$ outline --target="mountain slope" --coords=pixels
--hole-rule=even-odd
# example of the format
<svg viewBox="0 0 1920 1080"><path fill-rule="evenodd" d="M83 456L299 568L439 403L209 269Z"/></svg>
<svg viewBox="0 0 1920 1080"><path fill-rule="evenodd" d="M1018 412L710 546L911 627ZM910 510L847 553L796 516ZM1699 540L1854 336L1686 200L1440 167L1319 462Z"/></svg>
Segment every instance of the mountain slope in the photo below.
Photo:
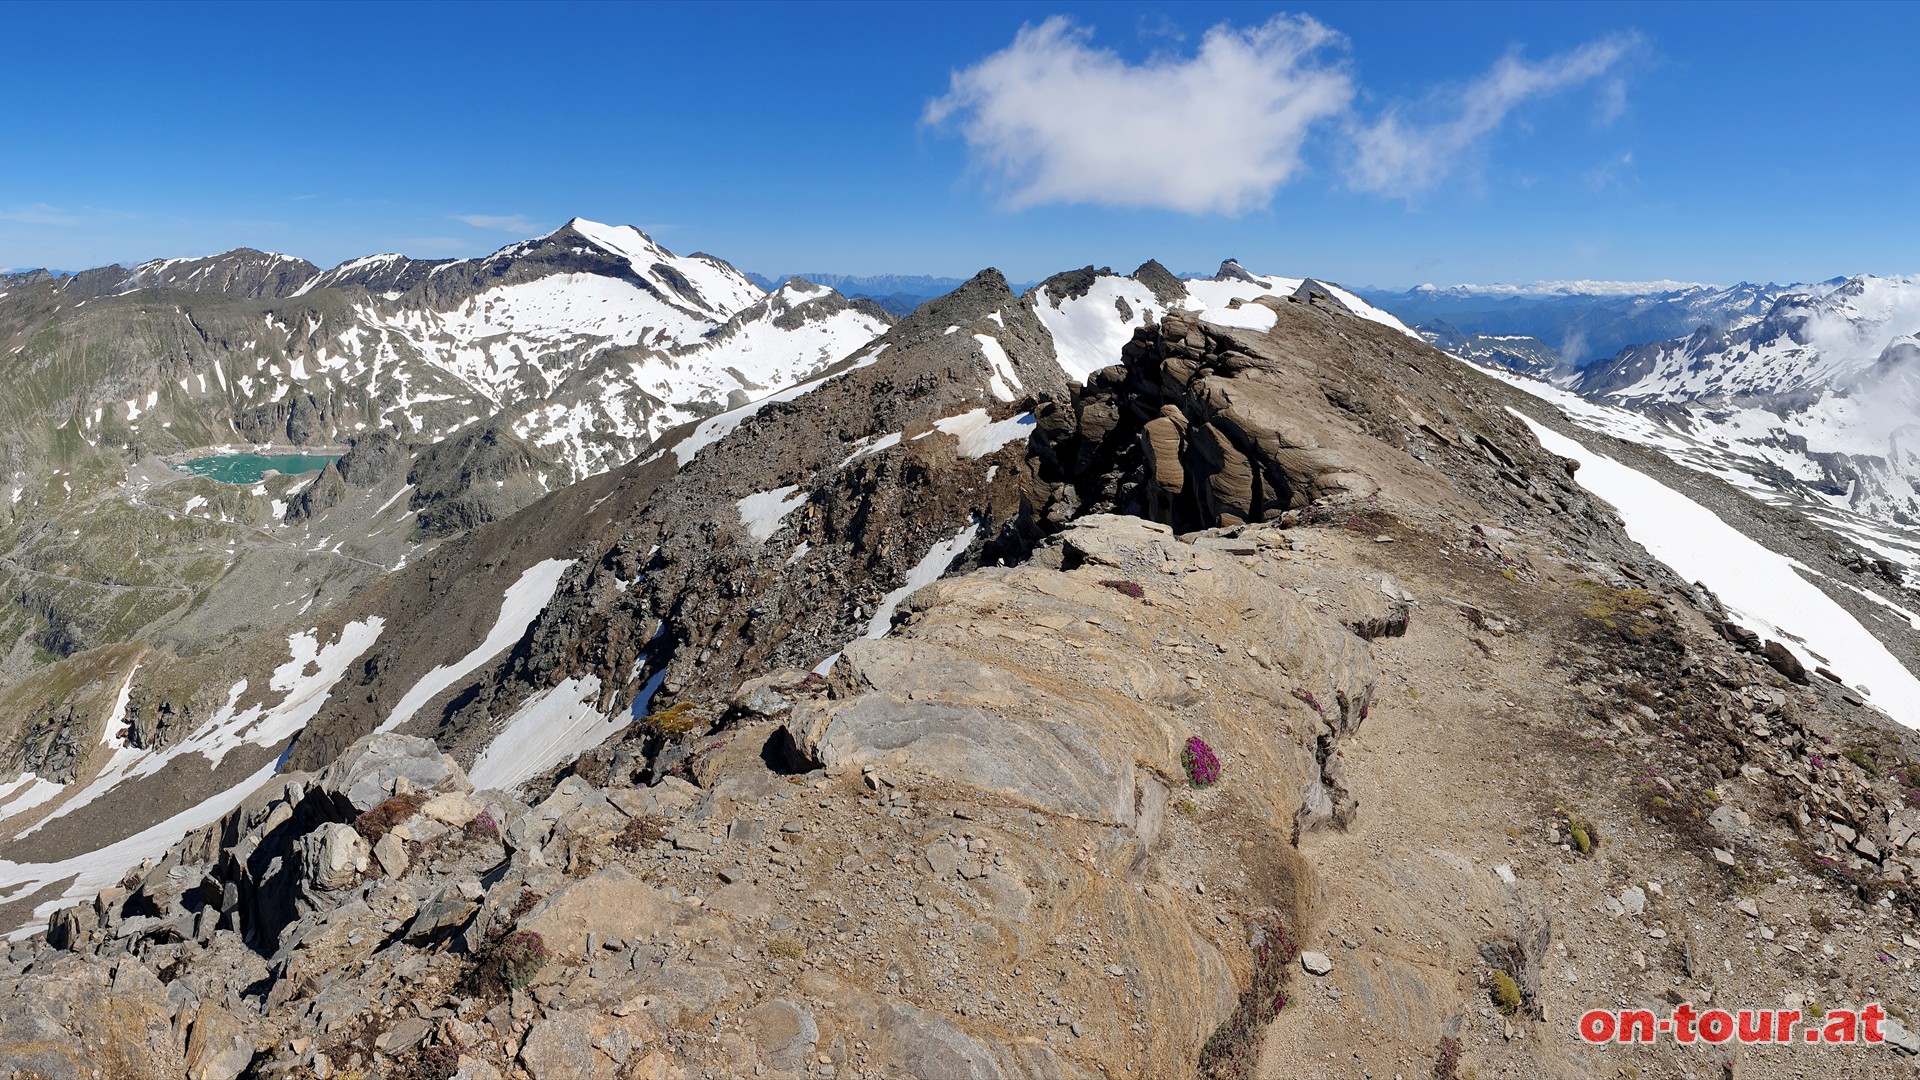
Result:
<svg viewBox="0 0 1920 1080"><path fill-rule="evenodd" d="M151 661L140 672L121 674L144 715L163 708L216 728L257 708L286 710L296 694L264 692L295 639L360 649L305 726L293 760L318 763L376 725L410 723L464 755L479 754L516 721L566 732L520 764L536 771L600 740L646 710L655 693L696 704L726 692L740 666L817 665L840 640L881 632L910 587L938 576L951 565L1019 555L1041 528L1016 448L1032 433L1035 396L1064 400L1072 374L1091 361L1086 340L1049 333L1047 323L1086 325L1085 311L1116 320L1116 305L1084 310L1070 287L1014 297L997 274L986 274L920 312L850 358L837 377L802 383L684 428L647 459L557 493L514 518L481 528L442 548L410 552L405 569L361 585L358 595L228 657L219 674L200 676L191 697L176 688L181 666ZM1245 301L1270 296L1333 297L1328 287L1298 279L1265 279L1229 264L1215 281L1180 282L1151 264L1123 282L1147 294L1133 321L1175 303L1204 309L1208 320L1266 325L1272 312ZM21 823L55 812L63 818L19 856L51 866L102 831L124 836L131 790L69 808L63 797L21 811ZM138 799L156 824L204 789L163 772ZM568 564L543 596L508 602L536 567ZM223 768L237 799L252 773ZM1349 296L1349 302L1376 322L1393 321ZM1055 340L1082 359L1057 362ZM69 723L85 745L90 724ZM473 635L444 633L446 626L474 627ZM241 698L217 691L244 682Z"/></svg>
<svg viewBox="0 0 1920 1080"><path fill-rule="evenodd" d="M76 1073L116 1059L152 1071L600 1076L747 1072L949 1076L1298 1075L1299 1062L1337 1062L1354 1073L1613 1076L1699 1064L1664 1047L1584 1047L1563 1026L1595 1001L1645 1003L1711 978L1716 1001L1916 1002L1905 975L1920 840L1901 782L1920 745L1823 679L1800 684L1724 629L1731 612L1647 555L1515 413L1529 401L1309 280L1179 282L1148 267L1127 279L1089 269L1017 297L989 272L820 378L682 429L655 456L575 485L452 542L358 597L289 660L273 722L323 681L326 704L278 776L87 904L62 904L62 868L32 872L52 925L8 956L0 1061ZM1746 1074L1904 1075L1888 1048L1810 1045L1741 1059ZM1091 313L1126 314L1165 305L1098 364ZM1193 738L1217 757L1217 779L1181 761Z"/></svg>
<svg viewBox="0 0 1920 1080"><path fill-rule="evenodd" d="M481 260L419 263L396 256L355 260L328 272L251 250L66 276L12 275L0 293L0 351L14 392L0 397L0 638L0 768L12 779L0 793L0 815L14 834L132 756L184 805L273 761L291 730L258 719L274 707L298 729L308 703L278 670L307 647L342 649L343 626L377 634L380 623L327 616L351 595L473 526L508 515L571 479L631 462L665 430L810 375L859 347L890 322L883 314L802 282L766 296L713 256L675 256L634 230L579 221ZM169 467L188 457L288 446L318 454L304 475L265 473L255 482L230 482ZM237 724L249 731L213 754L178 752L194 735ZM53 837L21 853L86 850Z"/></svg>

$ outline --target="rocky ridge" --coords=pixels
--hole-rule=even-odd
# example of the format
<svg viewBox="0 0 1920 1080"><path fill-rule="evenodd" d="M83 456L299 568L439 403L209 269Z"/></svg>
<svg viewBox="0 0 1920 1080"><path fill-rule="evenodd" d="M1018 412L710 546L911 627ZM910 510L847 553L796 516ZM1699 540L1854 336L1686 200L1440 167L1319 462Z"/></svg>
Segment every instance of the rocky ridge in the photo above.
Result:
<svg viewBox="0 0 1920 1080"><path fill-rule="evenodd" d="M0 1053L52 1077L125 1063L156 1075L687 1076L712 1075L1301 1075L1465 1074L1680 1075L1700 1064L1751 1075L1911 1073L1889 1048L1748 1048L1721 1058L1581 1047L1567 1025L1594 1001L1830 1004L1877 999L1908 1016L1916 840L1903 780L1920 747L1818 678L1799 684L1726 626L1715 601L1650 560L1504 409L1521 395L1351 311L1326 289L1268 301L1272 330L1224 326L1177 312L1151 321L1080 391L1041 378L1044 335L985 277L951 308L895 330L902 370L874 361L820 388L882 401L926 374L935 412L995 400L986 350L946 324L1000 338L1024 388L1035 423L990 466L1015 484L996 557L903 599L888 635L851 641L821 674L777 669L849 636L862 620L842 614L812 643L705 631L741 567L716 541L749 528L712 512L683 540L652 526L581 551L582 532L495 548L493 576L459 543L425 577L444 617L461 586L483 598L518 561L564 551L582 562L472 705L585 671L620 675L648 625L613 621L663 567L640 559L716 550L647 595L680 637L653 706L615 738L513 793L473 790L458 761L480 757L456 706L421 725L442 742L323 726L345 751L316 752L212 827L11 951ZM798 404L765 407L678 465L720 498L832 464L900 416L807 442L819 418ZM679 462L671 446L660 459L549 499L542 520L576 521ZM1234 1021L1250 986L1282 986L1288 1002L1269 1028ZM1194 736L1221 754L1221 782L1192 788L1179 755ZM798 438L802 471L769 477L758 455ZM768 537L855 543L848 534L780 522ZM913 421L880 459L914 454ZM368 673L407 663L405 647L384 652ZM1895 1049L1920 1049L1896 1022Z"/></svg>

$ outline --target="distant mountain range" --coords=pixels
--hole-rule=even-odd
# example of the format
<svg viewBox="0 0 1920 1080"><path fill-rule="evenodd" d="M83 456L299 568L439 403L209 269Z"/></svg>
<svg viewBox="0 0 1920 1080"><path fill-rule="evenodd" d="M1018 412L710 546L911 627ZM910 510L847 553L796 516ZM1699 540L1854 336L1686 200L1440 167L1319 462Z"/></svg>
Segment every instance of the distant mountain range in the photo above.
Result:
<svg viewBox="0 0 1920 1080"><path fill-rule="evenodd" d="M966 279L920 275L849 275L823 272L771 276L749 272L744 275L763 289L772 290L796 278L831 288L851 299L866 299L896 317L904 317L927 301L949 293L964 284ZM1038 283L1013 283L1009 286L1017 292L1024 292Z"/></svg>
<svg viewBox="0 0 1920 1080"><path fill-rule="evenodd" d="M1684 463L1715 473L1771 501L1789 501L1822 522L1884 549L1889 540L1872 530L1920 522L1920 278L1862 275L1809 284L1712 286L1648 283L1657 291L1635 294L1632 283L1546 283L1530 287L1482 286L1426 287L1372 298L1409 321L1435 346L1475 363L1532 377L1564 391L1562 406L1600 429L1660 448Z"/></svg>
<svg viewBox="0 0 1920 1080"><path fill-rule="evenodd" d="M1358 289L1359 294L1411 324L1442 322L1465 334L1523 335L1539 339L1559 353L1568 371L1611 356L1627 346L1684 335L1703 325L1724 329L1763 314L1775 298L1801 286L1742 283L1729 287L1667 281L1645 282L1541 282L1525 286L1493 285L1422 286L1404 291Z"/></svg>

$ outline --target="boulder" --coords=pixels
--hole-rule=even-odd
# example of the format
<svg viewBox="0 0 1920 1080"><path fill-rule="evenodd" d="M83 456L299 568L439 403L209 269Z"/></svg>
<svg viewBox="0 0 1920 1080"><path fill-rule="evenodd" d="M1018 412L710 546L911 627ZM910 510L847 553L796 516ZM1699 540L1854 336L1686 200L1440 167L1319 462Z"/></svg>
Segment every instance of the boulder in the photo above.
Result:
<svg viewBox="0 0 1920 1080"><path fill-rule="evenodd" d="M539 903L517 921L517 929L539 932L550 957L578 959L585 954L588 935L595 934L602 940L631 940L665 932L671 928L677 904L664 893L617 866L611 866L570 882Z"/></svg>
<svg viewBox="0 0 1920 1080"><path fill-rule="evenodd" d="M411 941L427 939L441 931L458 926L466 921L478 907L481 891L476 883L464 882L457 885L444 886L421 905L408 927L406 938Z"/></svg>
<svg viewBox="0 0 1920 1080"><path fill-rule="evenodd" d="M1104 732L1069 723L1023 722L981 708L874 694L825 716L798 709L788 727L801 751L831 768L883 762L904 749L916 769L978 788L1010 794L1030 804L1058 813L1130 827L1133 820L1135 783L1130 753Z"/></svg>
<svg viewBox="0 0 1920 1080"><path fill-rule="evenodd" d="M749 1010L743 1017L746 1029L758 1046L765 1061L774 1068L786 1072L802 1071L808 1066L820 1034L813 1013L788 999L770 999Z"/></svg>
<svg viewBox="0 0 1920 1080"><path fill-rule="evenodd" d="M373 846L372 853L379 863L383 873L390 878L397 878L404 875L410 863L405 842L395 832L388 832Z"/></svg>
<svg viewBox="0 0 1920 1080"><path fill-rule="evenodd" d="M375 733L356 742L318 776L315 794L323 793L355 814L368 810L401 790L432 792L441 791L471 792L472 784L451 757L442 753L432 740L390 733Z"/></svg>
<svg viewBox="0 0 1920 1080"><path fill-rule="evenodd" d="M611 1073L593 1046L593 1030L588 1023L571 1013L563 1013L536 1023L528 1033L520 1052L520 1061L534 1080L587 1080Z"/></svg>
<svg viewBox="0 0 1920 1080"><path fill-rule="evenodd" d="M919 1009L907 1003L897 1003L880 1012L876 1042L890 1067L881 1071L896 1075L949 1078L953 1080L1001 1080L1008 1075L989 1048L960 1028L944 1015Z"/></svg>
<svg viewBox="0 0 1920 1080"><path fill-rule="evenodd" d="M58 910L50 917L47 933L47 942L52 948L75 950L88 941L99 927L100 918L93 905L82 903Z"/></svg>
<svg viewBox="0 0 1920 1080"><path fill-rule="evenodd" d="M207 1003L200 1006L189 1033L186 1052L187 1080L235 1080L250 1064L257 1049L233 1014L217 1004Z"/></svg>
<svg viewBox="0 0 1920 1080"><path fill-rule="evenodd" d="M424 1040L431 1030L431 1024L423 1018L415 1016L403 1018L395 1022L389 1030L380 1037L381 1048L387 1053L396 1055L404 1053Z"/></svg>
<svg viewBox="0 0 1920 1080"><path fill-rule="evenodd" d="M1762 649L1762 642L1757 634L1731 621L1722 621L1716 626L1721 636L1737 647L1746 651L1759 653Z"/></svg>
<svg viewBox="0 0 1920 1080"><path fill-rule="evenodd" d="M1777 641L1769 640L1765 642L1763 655L1768 664L1785 677L1798 685L1806 685L1810 683L1810 677L1802 662L1784 645Z"/></svg>
<svg viewBox="0 0 1920 1080"><path fill-rule="evenodd" d="M434 796L421 806L419 814L431 820L455 827L462 827L475 818L485 808L485 804L466 791L451 791Z"/></svg>
<svg viewBox="0 0 1920 1080"><path fill-rule="evenodd" d="M371 852L366 840L350 826L336 822L325 824L298 839L297 850L303 891L337 891L351 888L360 881L368 869Z"/></svg>
<svg viewBox="0 0 1920 1080"><path fill-rule="evenodd" d="M1888 1017L1883 1022L1883 1032L1885 1044L1905 1055L1920 1055L1920 1035L1911 1031L1896 1018Z"/></svg>
<svg viewBox="0 0 1920 1080"><path fill-rule="evenodd" d="M777 672L746 681L729 699L728 704L734 710L751 717L769 718L783 715L791 709L796 700L809 695L807 688L815 677L809 672L792 669Z"/></svg>

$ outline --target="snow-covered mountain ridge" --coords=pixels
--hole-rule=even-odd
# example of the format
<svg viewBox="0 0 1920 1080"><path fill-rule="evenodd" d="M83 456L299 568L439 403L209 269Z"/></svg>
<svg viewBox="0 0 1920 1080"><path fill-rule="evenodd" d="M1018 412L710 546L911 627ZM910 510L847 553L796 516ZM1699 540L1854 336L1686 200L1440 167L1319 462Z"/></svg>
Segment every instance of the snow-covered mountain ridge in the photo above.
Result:
<svg viewBox="0 0 1920 1080"><path fill-rule="evenodd" d="M1741 283L1726 287L1668 281L1635 282L1559 281L1520 286L1490 285L1423 286L1403 291L1360 289L1362 296L1413 325L1445 324L1463 334L1534 337L1559 353L1566 373L1603 361L1629 346L1689 334L1702 325L1726 331L1761 317L1779 296L1820 286Z"/></svg>
<svg viewBox="0 0 1920 1080"><path fill-rule="evenodd" d="M58 371L56 354L78 342L97 341L75 383L51 390L65 413L44 422L74 425L83 441L99 446L138 444L149 454L252 442L339 445L362 433L386 429L413 443L436 442L481 423L526 444L546 489L631 460L664 430L811 374L866 342L891 321L883 312L802 281L766 293L717 257L675 255L635 229L576 219L554 231L473 260L414 260L398 255L370 255L322 272L302 261L246 249L204 259L172 259L57 278L31 274L0 294L0 339L28 369ZM154 338L158 348L133 348L137 338Z"/></svg>
<svg viewBox="0 0 1920 1080"><path fill-rule="evenodd" d="M1588 367L1566 385L1587 398L1642 410L1674 437L1717 448L1775 488L1901 527L1920 526L1920 338L1920 278L1863 275L1782 295L1761 318L1724 331L1704 327L1685 337L1626 349L1605 363Z"/></svg>

